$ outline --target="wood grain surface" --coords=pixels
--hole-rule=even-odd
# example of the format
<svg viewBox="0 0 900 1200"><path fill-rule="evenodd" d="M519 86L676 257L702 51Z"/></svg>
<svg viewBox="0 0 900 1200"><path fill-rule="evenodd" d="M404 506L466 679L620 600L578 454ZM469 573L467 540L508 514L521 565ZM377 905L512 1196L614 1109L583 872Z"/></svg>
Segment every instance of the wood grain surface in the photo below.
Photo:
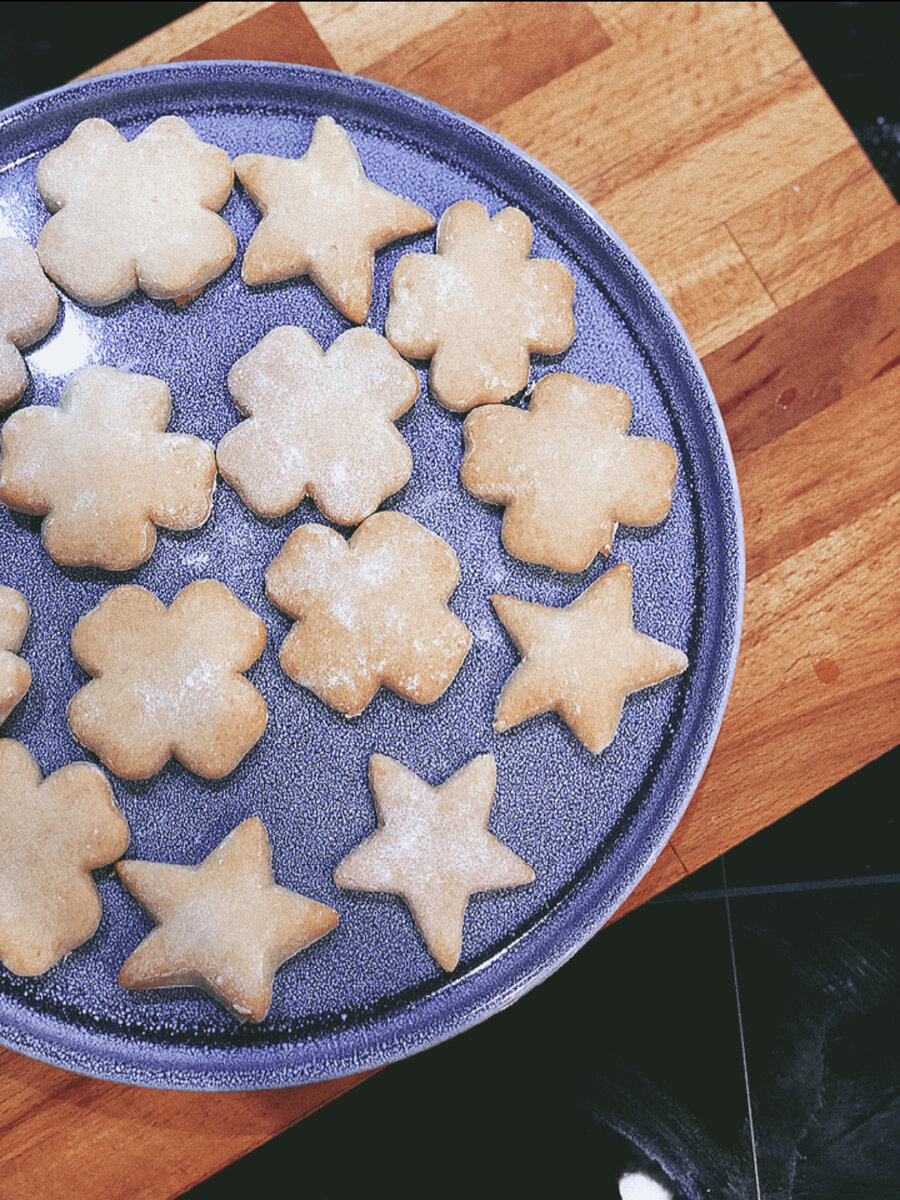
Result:
<svg viewBox="0 0 900 1200"><path fill-rule="evenodd" d="M659 281L702 357L732 441L744 506L749 567L744 635L731 701L710 763L687 816L626 907L627 911L898 743L900 731L898 552L900 541L900 472L896 447L900 410L900 212L885 186L768 6L748 3L305 3L207 5L98 67L92 74L178 58L260 58L336 67L407 88L479 119L543 161L597 207ZM0 1050L0 1197L173 1197L336 1096L359 1079L275 1092L203 1096L147 1091L87 1080Z"/></svg>

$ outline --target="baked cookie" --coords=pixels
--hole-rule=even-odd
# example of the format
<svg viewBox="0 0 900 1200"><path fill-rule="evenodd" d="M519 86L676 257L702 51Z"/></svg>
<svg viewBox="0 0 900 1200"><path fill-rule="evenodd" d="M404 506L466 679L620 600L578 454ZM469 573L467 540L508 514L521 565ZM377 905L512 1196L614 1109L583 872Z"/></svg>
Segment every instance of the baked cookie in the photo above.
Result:
<svg viewBox="0 0 900 1200"><path fill-rule="evenodd" d="M625 696L685 671L688 661L683 653L637 631L633 624L631 567L621 563L590 585L567 608L557 609L502 595L493 595L491 603L524 659L506 682L500 696L493 729L502 732L535 714L551 711L558 713L588 750L596 755L610 743L616 733Z"/></svg>
<svg viewBox="0 0 900 1200"><path fill-rule="evenodd" d="M133 568L149 558L156 543L156 525L175 530L195 529L209 517L216 477L215 453L211 444L191 435L165 433L171 414L170 388L158 379L93 365L76 373L67 383L58 408L31 406L20 410L7 419L0 438L0 501L14 509L45 518L41 526L44 546L57 563L70 566L92 565L115 571Z"/></svg>
<svg viewBox="0 0 900 1200"><path fill-rule="evenodd" d="M432 787L401 764L383 755L370 757L369 778L378 818L378 829L339 864L334 876L337 887L399 894L406 902L431 955L445 971L453 971L460 958L464 917L471 893L533 883L534 870L486 829L496 786L496 763L491 755L478 756L440 786Z"/></svg>
<svg viewBox="0 0 900 1200"><path fill-rule="evenodd" d="M0 411L12 406L20 399L27 385L27 372L20 350L34 344L47 334L55 322L58 310L58 294L44 274L34 250L24 242L14 237L0 238Z"/></svg>
<svg viewBox="0 0 900 1200"><path fill-rule="evenodd" d="M125 851L130 840L127 822L115 803L111 787L101 770L84 762L66 766L45 779L30 752L18 742L3 738L0 742L0 961L13 973L20 976L40 975L95 933L101 917L101 900L90 871L116 861Z"/></svg>
<svg viewBox="0 0 900 1200"><path fill-rule="evenodd" d="M263 822L254 816L234 829L198 866L183 866L132 860L118 863L117 871L126 888L135 896L157 925L122 965L118 982L125 988L200 987L242 1020L263 1021L271 1004L274 974L281 964L334 929L339 917L333 909L274 883L270 844Z"/></svg>
<svg viewBox="0 0 900 1200"><path fill-rule="evenodd" d="M409 448L392 423L412 406L418 391L418 376L383 338L368 328L346 330L326 351L302 328L282 326L269 333L230 369L227 383L240 411L250 418L224 436L217 450L219 470L253 512L269 517L280 516L298 505L308 493L326 518L341 524L358 524L410 478L413 462Z"/></svg>
<svg viewBox="0 0 900 1200"><path fill-rule="evenodd" d="M381 685L418 704L432 703L443 693L455 677L472 641L469 630L448 608L447 601L459 581L459 562L451 546L412 519L398 512L378 512L362 523L349 541L324 525L304 525L294 532L265 574L267 596L296 622L281 646L280 661L287 675L348 717L360 715Z"/></svg>
<svg viewBox="0 0 900 1200"><path fill-rule="evenodd" d="M627 394L612 386L598 385L571 374L558 373L543 377L534 388L527 411L509 406L482 407L469 414L464 425L466 449L460 471L461 482L472 495L487 502L505 505L501 534L504 547L517 558L569 572L586 570L598 552L609 555L617 523L642 527L660 522L669 512L677 469L675 449L661 440L626 435L633 408Z"/></svg>
<svg viewBox="0 0 900 1200"><path fill-rule="evenodd" d="M372 290L375 252L398 238L434 228L434 218L423 209L373 183L365 175L360 157L345 131L329 116L318 119L309 148L299 160L246 153L234 161L236 175L264 217L246 249L241 276L250 285L276 282L307 274L346 319L361 324L368 315Z"/></svg>
<svg viewBox="0 0 900 1200"><path fill-rule="evenodd" d="M24 596L13 588L0 585L0 726L29 690L32 678L29 666L17 653L22 644L30 619L30 609Z"/></svg>
<svg viewBox="0 0 900 1200"><path fill-rule="evenodd" d="M528 216L509 206L490 219L481 203L461 200L446 210L438 224L435 255L409 254L402 258L393 272L385 333L392 345L407 357L432 360L429 379L434 396L448 409L464 412L478 405L500 403L527 386L531 353L556 354L568 348L575 336L573 308L574 278L561 263L547 259L529 259L533 230Z"/></svg>
<svg viewBox="0 0 900 1200"><path fill-rule="evenodd" d="M202 141L182 118L170 115L158 118L129 143L108 121L92 117L79 123L64 143L44 156L37 168L36 181L41 196L53 215L39 234L37 249L43 270L69 294L87 306L108 305L141 288L151 298L184 301L192 298L227 269L235 257L236 243L232 230L217 214L231 194L234 170L226 152Z"/></svg>
<svg viewBox="0 0 900 1200"><path fill-rule="evenodd" d="M181 590L168 608L148 590L131 584L113 589L76 625L71 636L74 658L94 678L77 692L68 704L67 719L74 736L112 771L125 779L144 779L158 772L172 756L200 777L219 778L231 772L263 734L267 720L267 705L258 691L242 674L260 657L267 637L262 621L223 584L209 579L192 583Z"/></svg>

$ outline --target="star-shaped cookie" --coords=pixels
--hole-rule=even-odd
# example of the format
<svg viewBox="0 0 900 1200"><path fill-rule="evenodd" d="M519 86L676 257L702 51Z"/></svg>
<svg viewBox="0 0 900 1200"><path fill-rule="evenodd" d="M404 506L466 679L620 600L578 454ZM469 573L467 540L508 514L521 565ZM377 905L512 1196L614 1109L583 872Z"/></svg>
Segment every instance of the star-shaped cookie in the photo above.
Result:
<svg viewBox="0 0 900 1200"><path fill-rule="evenodd" d="M114 862L125 852L130 837L127 822L116 805L108 780L98 768L83 762L64 767L45 779L30 752L16 740L0 739L0 961L16 975L40 975L95 933L102 915L101 900L90 871Z"/></svg>
<svg viewBox="0 0 900 1200"><path fill-rule="evenodd" d="M551 711L559 713L586 748L596 754L605 748L616 734L625 696L685 671L688 659L682 652L637 631L633 624L631 567L621 563L589 586L567 608L557 609L502 595L492 596L492 604L523 658L502 689L494 722L495 731L502 732L536 714Z"/></svg>
<svg viewBox="0 0 900 1200"><path fill-rule="evenodd" d="M32 678L29 666L17 653L22 644L30 619L30 608L24 596L13 588L0 585L0 726L29 690Z"/></svg>
<svg viewBox="0 0 900 1200"><path fill-rule="evenodd" d="M20 350L32 345L47 334L55 322L58 309L58 294L44 274L34 250L27 244L14 237L0 238L0 411L12 406L22 395L27 385L27 372Z"/></svg>
<svg viewBox="0 0 900 1200"><path fill-rule="evenodd" d="M534 389L527 411L509 406L481 407L468 415L464 427L466 450L460 470L461 482L472 495L487 502L506 505L502 523L502 542L514 557L569 572L586 570L598 552L609 555L617 523L633 526L655 525L669 513L678 463L674 449L662 440L626 435L633 408L627 394L612 386L598 385L571 374L556 373L543 377Z"/></svg>
<svg viewBox="0 0 900 1200"><path fill-rule="evenodd" d="M527 863L486 830L496 785L496 762L490 754L477 757L439 787L431 787L409 769L386 756L375 755L370 758L369 777L378 817L378 829L337 866L334 883L343 888L396 893L405 900L432 956L445 971L453 971L460 958L464 917L471 893L523 885L534 881L534 872Z"/></svg>
<svg viewBox="0 0 900 1200"><path fill-rule="evenodd" d="M72 648L76 661L94 678L72 697L67 712L69 726L81 744L95 753L111 771L126 779L144 779L158 772L172 756L193 772L206 778L218 778L230 773L264 733L268 712L261 694L242 674L260 657L267 637L262 621L223 584L210 579L195 582L182 589L168 608L148 590L132 584L114 589L73 628Z"/></svg>
<svg viewBox="0 0 900 1200"><path fill-rule="evenodd" d="M347 134L330 116L318 119L309 148L299 160L247 153L234 160L235 173L264 216L243 257L242 278L250 285L275 282L308 274L336 308L350 321L361 324L368 315L372 289L375 251L402 237L434 228L435 221L427 211L367 179L359 155Z"/></svg>
<svg viewBox="0 0 900 1200"><path fill-rule="evenodd" d="M201 987L242 1020L263 1021L271 1004L274 974L281 964L334 929L339 915L329 907L276 884L271 869L271 846L262 821L253 816L234 829L197 867L131 860L118 863L117 871L126 888L135 896L157 925L122 965L118 981L125 988Z"/></svg>
<svg viewBox="0 0 900 1200"><path fill-rule="evenodd" d="M284 326L271 331L230 369L227 383L240 411L250 418L223 436L217 451L219 470L253 512L269 517L280 516L297 506L308 493L327 519L343 524L358 524L410 478L413 460L408 446L392 423L412 406L418 391L418 375L383 338L368 328L346 330L326 351L300 327Z"/></svg>
<svg viewBox="0 0 900 1200"><path fill-rule="evenodd" d="M478 405L504 402L527 385L531 353L557 354L569 347L576 333L573 312L574 280L567 268L555 260L528 258L532 247L532 224L525 213L509 206L490 219L482 204L462 200L446 210L438 224L435 255L411 254L402 257L393 272L385 333L392 345L407 357L432 360L429 379L434 396L448 409L464 412Z"/></svg>
<svg viewBox="0 0 900 1200"><path fill-rule="evenodd" d="M349 541L324 525L304 525L294 532L265 574L267 597L296 621L281 647L280 660L285 673L347 716L359 716L382 685L419 704L431 703L443 693L455 677L472 641L468 628L449 610L447 600L459 581L459 562L451 546L412 519L398 512L378 512L362 523Z"/></svg>
<svg viewBox="0 0 900 1200"><path fill-rule="evenodd" d="M86 306L111 305L139 288L155 299L189 300L225 271L234 259L236 244L232 230L217 214L232 192L233 169L225 151L203 142L183 119L170 115L157 119L130 142L105 120L91 117L77 125L66 141L43 157L35 173L38 190L52 215L38 237L37 252L45 272L66 291Z"/></svg>
<svg viewBox="0 0 900 1200"><path fill-rule="evenodd" d="M176 531L198 528L210 514L216 477L215 451L210 443L191 435L165 432L172 412L168 386L158 379L102 366L87 366L68 381L58 408L40 405L21 409L7 419L0 438L0 501L29 515L43 516L42 539L53 560L67 566L94 566L117 571L133 568L149 558L156 544L156 524Z"/></svg>

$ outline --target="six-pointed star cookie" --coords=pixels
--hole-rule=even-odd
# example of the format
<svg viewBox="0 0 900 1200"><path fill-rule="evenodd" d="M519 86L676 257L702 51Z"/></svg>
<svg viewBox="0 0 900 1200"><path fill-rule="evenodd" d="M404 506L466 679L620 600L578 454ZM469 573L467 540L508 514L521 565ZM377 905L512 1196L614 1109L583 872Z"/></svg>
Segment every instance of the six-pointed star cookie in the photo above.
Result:
<svg viewBox="0 0 900 1200"><path fill-rule="evenodd" d="M43 269L68 293L88 306L109 305L139 288L155 299L189 300L225 271L234 259L236 244L232 229L216 214L233 190L233 169L225 151L203 142L181 118L169 115L157 119L129 143L110 123L93 117L79 123L65 142L45 156L38 165L35 182L52 216L39 235L37 249Z"/></svg>
<svg viewBox="0 0 900 1200"><path fill-rule="evenodd" d="M30 752L16 741L0 739L0 961L16 975L39 975L94 934L101 918L101 900L90 871L115 861L125 852L130 837L127 823L114 801L111 788L101 770L84 762L66 766L45 779Z"/></svg>
<svg viewBox="0 0 900 1200"><path fill-rule="evenodd" d="M534 715L554 710L563 718L582 743L595 755L608 745L615 734L626 695L683 672L688 664L685 654L637 631L633 624L631 567L622 563L594 582L563 610L500 595L491 597L497 613L524 658L502 689L493 728L501 732Z"/></svg>
<svg viewBox="0 0 900 1200"><path fill-rule="evenodd" d="M447 600L459 581L459 562L451 546L409 517L397 512L380 512L366 519L349 541L325 526L306 525L295 531L265 573L268 598L296 621L281 647L280 660L286 674L347 716L359 716L382 685L419 704L431 703L443 693L455 677L472 641L468 628L448 609Z"/></svg>
<svg viewBox="0 0 900 1200"><path fill-rule="evenodd" d="M239 179L264 217L250 242L242 263L242 278L249 284L269 283L308 274L336 308L349 320L361 324L368 315L372 289L375 251L401 237L433 228L435 221L428 212L367 179L358 153L344 130L332 118L324 116L317 121L309 148L299 160L254 154L240 155L233 164Z"/></svg>
<svg viewBox="0 0 900 1200"><path fill-rule="evenodd" d="M469 763L443 784L433 788L401 764L385 756L375 755L370 758L369 775L378 817L378 829L337 866L334 883L343 888L397 893L405 900L433 957L447 972L455 969L461 953L463 922L469 896L476 892L528 884L534 881L534 872L527 863L486 830L496 785L496 763L491 755L482 755Z"/></svg>
<svg viewBox="0 0 900 1200"><path fill-rule="evenodd" d="M413 462L409 448L392 423L412 406L418 390L418 377L383 337L366 328L347 330L324 353L318 343L301 328L282 326L270 332L230 370L227 383L238 407L249 418L225 435L217 450L219 470L254 512L269 517L281 516L300 503L307 492L327 518L341 524L358 524L410 478Z"/></svg>
<svg viewBox="0 0 900 1200"><path fill-rule="evenodd" d="M502 543L515 557L570 572L584 571L598 552L609 555L617 522L640 527L659 523L669 512L677 469L675 450L663 440L626 435L631 416L631 402L625 393L614 387L594 384L571 374L559 373L543 377L535 388L527 411L507 406L482 407L469 414L464 424L466 451L459 474L468 492L485 501L506 505L502 526Z"/></svg>
<svg viewBox="0 0 900 1200"><path fill-rule="evenodd" d="M448 409L459 411L506 400L528 384L530 353L556 354L568 348L575 335L573 309L574 279L562 263L547 259L529 259L533 240L530 218L516 208L506 208L490 219L481 203L462 200L446 210L438 225L435 255L413 254L403 256L393 273L385 332L392 345L409 358L431 358L430 383L435 397Z"/></svg>
<svg viewBox="0 0 900 1200"><path fill-rule="evenodd" d="M15 412L6 422L0 440L0 500L13 509L45 517L41 528L45 547L56 562L71 566L95 565L113 571L133 568L150 557L156 542L156 525L177 530L194 529L204 523L210 512L216 476L215 452L211 444L191 435L165 433L172 409L167 384L150 376L135 375L104 366L90 366L78 372L68 382L58 408L34 406Z"/></svg>
<svg viewBox="0 0 900 1200"><path fill-rule="evenodd" d="M263 822L253 816L237 827L197 866L183 866L131 860L119 863L116 869L123 882L156 922L156 927L122 965L118 982L126 988L201 987L243 1020L262 1022L271 1006L274 973L281 964L331 931L339 921L333 909L274 883L270 844Z"/></svg>
<svg viewBox="0 0 900 1200"><path fill-rule="evenodd" d="M145 588L133 585L115 588L73 628L72 648L76 660L94 679L72 696L67 713L70 728L81 744L96 753L109 769L126 779L144 779L160 770L172 755L195 774L214 779L230 773L263 734L268 714L264 699L242 674L260 657L267 637L261 620L222 583L203 579L182 588L169 608Z"/></svg>
<svg viewBox="0 0 900 1200"><path fill-rule="evenodd" d="M20 350L35 343L47 334L55 322L58 309L58 294L44 274L34 250L27 244L13 237L0 238L0 411L13 405L22 395L27 385L27 372Z"/></svg>
<svg viewBox="0 0 900 1200"><path fill-rule="evenodd" d="M27 663L16 654L21 646L30 620L30 609L24 596L13 588L0 585L0 726L4 722L29 689L31 682L31 672Z"/></svg>

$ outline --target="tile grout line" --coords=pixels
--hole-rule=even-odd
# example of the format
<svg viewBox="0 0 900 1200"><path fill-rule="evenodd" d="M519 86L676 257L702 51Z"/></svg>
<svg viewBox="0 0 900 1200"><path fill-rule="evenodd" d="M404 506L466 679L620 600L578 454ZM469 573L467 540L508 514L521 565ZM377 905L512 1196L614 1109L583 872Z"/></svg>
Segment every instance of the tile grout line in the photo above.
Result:
<svg viewBox="0 0 900 1200"><path fill-rule="evenodd" d="M744 1077L752 1157L757 1200L762 1200L757 1155L757 1150L749 1078L749 1073L739 988L727 879L724 855L720 859L721 866L725 907L735 994L739 1036Z"/></svg>
<svg viewBox="0 0 900 1200"><path fill-rule="evenodd" d="M738 898L827 890L869 886L877 886L900 883L900 874L893 874L865 876L824 880L802 881L779 884L752 885L727 889L727 896ZM671 894L665 892L651 898L648 903L653 904L722 899L726 897L726 889L700 889L696 891Z"/></svg>

